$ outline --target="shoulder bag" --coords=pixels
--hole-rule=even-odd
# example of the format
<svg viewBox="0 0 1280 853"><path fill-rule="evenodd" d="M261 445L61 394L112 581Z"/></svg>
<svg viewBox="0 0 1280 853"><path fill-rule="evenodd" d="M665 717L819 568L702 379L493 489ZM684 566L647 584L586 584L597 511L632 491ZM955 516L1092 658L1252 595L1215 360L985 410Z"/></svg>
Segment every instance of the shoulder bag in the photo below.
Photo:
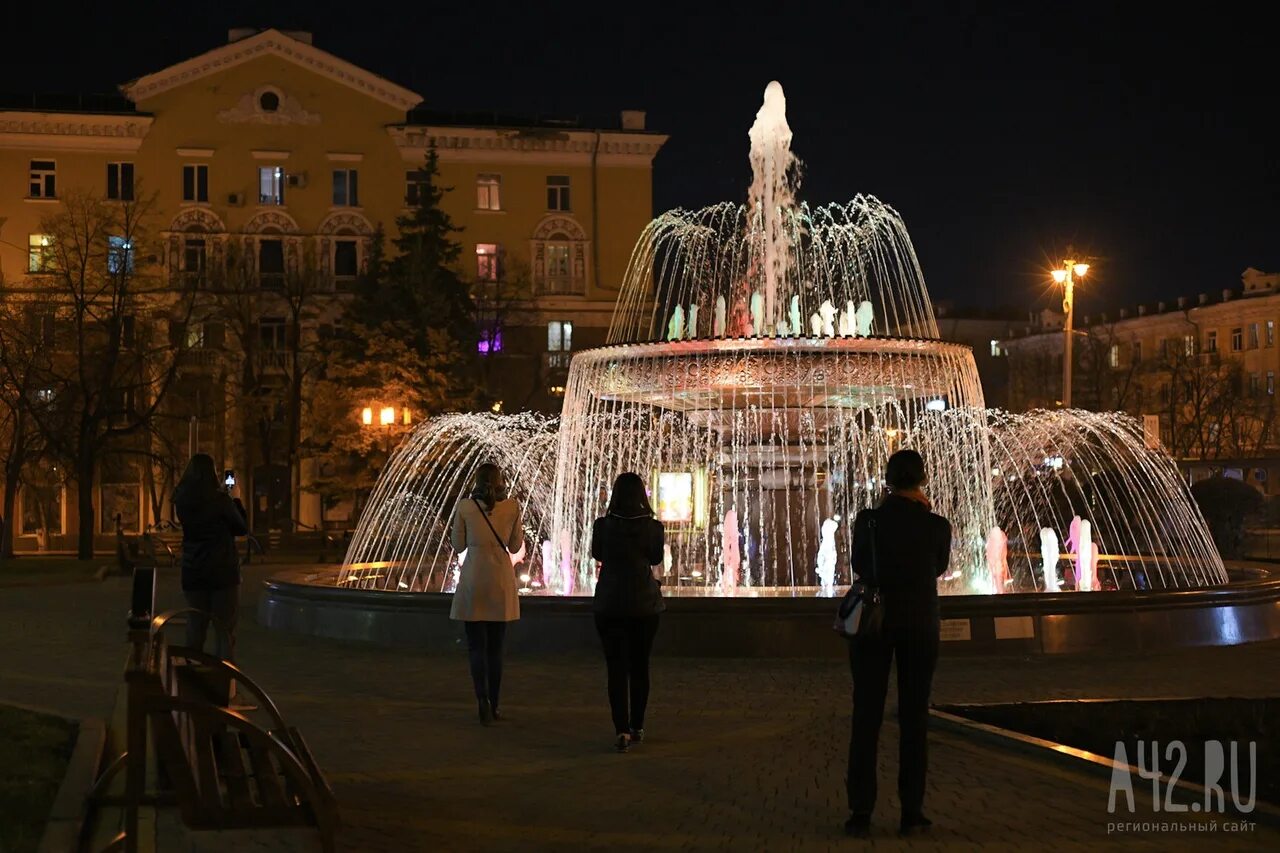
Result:
<svg viewBox="0 0 1280 853"><path fill-rule="evenodd" d="M868 532L871 542L870 552L871 556L870 577L865 579L861 577L853 582L840 603L833 627L836 632L845 638L880 637L883 620L883 611L878 574L878 553L876 531L876 510L868 512Z"/></svg>
<svg viewBox="0 0 1280 853"><path fill-rule="evenodd" d="M504 551L508 550L506 544L493 526L486 513L482 504L477 499L472 498L486 524L489 528L495 539Z"/></svg>

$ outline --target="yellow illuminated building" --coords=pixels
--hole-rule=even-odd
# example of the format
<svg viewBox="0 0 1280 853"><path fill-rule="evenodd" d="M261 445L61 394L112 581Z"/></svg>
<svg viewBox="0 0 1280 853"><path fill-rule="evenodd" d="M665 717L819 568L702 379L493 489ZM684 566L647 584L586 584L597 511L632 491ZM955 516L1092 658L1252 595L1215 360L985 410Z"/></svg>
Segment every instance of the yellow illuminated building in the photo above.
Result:
<svg viewBox="0 0 1280 853"><path fill-rule="evenodd" d="M415 177L431 144L438 152L446 209L461 228L462 272L477 283L477 293L505 292L509 303L495 309L477 360L489 384L485 409L556 411L571 351L603 343L615 298L635 240L652 215L652 160L667 137L645 131L644 112L623 111L609 129L570 122L502 120L460 121L429 113L430 100L317 48L306 32L234 30L225 45L120 86L128 103L105 111L42 109L40 103L0 110L0 281L5 299L39 300L41 222L73 188L114 200L155 194L159 250L138 260L152 265L172 288L197 287L233 253L248 259L264 288L258 358L268 370L282 341L269 294L279 277L306 264L330 297L306 333L339 319L346 284L358 276L377 226L394 238L395 221L416 194ZM342 518L324 518L318 497L307 493L308 461L284 471L228 426L234 414L222 411L195 425L196 445L252 480L253 527L259 531L342 523ZM52 549L70 548L74 508L65 489L35 512L30 494L18 506L18 547L33 548L38 540ZM106 522L122 502L126 532L139 532L156 521L139 474L137 507L128 507L129 483L102 487L99 534L114 534ZM190 382L226 381L235 364L211 380L214 358L200 359L199 349L232 346L209 330L191 341Z"/></svg>

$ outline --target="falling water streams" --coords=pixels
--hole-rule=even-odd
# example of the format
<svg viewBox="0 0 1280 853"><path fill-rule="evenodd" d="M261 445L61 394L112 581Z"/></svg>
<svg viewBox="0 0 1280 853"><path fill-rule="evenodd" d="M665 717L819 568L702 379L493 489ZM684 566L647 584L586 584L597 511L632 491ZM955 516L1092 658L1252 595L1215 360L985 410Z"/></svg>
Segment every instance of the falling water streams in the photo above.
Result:
<svg viewBox="0 0 1280 853"><path fill-rule="evenodd" d="M590 556L591 521L604 512L613 478L626 469L642 474L666 529L669 554L661 570L668 592L716 596L833 594L849 579L852 519L882 497L885 461L898 448L915 448L925 457L933 506L954 525L951 569L939 584L944 593L979 593L1088 588L1166 588L1225 583L1225 569L1169 456L1145 445L1133 422L1123 415L1065 411L1013 415L986 410L971 350L940 339L920 265L898 212L869 195L815 209L796 199L797 170L781 85L771 83L749 134L753 176L747 204L669 211L651 222L637 240L604 347L574 354L559 422L535 416L450 415L425 422L392 457L363 513L339 582L385 590L450 590L457 559L447 540L450 516L477 464L492 460L509 472L512 494L524 504L528 554L519 569L527 593L590 594L597 570ZM1087 522L1100 554L1054 554L1075 516ZM1087 569L1078 583L1072 563Z"/></svg>

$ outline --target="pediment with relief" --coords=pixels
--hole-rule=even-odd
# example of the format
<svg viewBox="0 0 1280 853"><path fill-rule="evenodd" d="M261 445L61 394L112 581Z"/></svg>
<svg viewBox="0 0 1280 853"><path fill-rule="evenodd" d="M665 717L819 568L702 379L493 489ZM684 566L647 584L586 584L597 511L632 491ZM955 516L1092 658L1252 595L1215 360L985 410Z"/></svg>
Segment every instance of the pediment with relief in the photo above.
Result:
<svg viewBox="0 0 1280 853"><path fill-rule="evenodd" d="M220 111L216 116L221 123L253 123L273 125L314 125L320 123L320 115L306 110L298 99L270 85L242 95L234 107Z"/></svg>

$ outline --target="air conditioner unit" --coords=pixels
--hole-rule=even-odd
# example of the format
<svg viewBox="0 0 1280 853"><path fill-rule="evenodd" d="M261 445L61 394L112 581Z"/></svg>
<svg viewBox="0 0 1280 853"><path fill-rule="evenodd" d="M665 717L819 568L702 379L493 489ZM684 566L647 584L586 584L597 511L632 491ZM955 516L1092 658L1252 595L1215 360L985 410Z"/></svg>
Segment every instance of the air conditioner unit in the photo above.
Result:
<svg viewBox="0 0 1280 853"><path fill-rule="evenodd" d="M237 207L243 204L243 193L231 193L227 195L227 204L230 206Z"/></svg>
<svg viewBox="0 0 1280 853"><path fill-rule="evenodd" d="M307 175L305 172L288 174L286 178L288 187L293 188L305 188L307 185Z"/></svg>

